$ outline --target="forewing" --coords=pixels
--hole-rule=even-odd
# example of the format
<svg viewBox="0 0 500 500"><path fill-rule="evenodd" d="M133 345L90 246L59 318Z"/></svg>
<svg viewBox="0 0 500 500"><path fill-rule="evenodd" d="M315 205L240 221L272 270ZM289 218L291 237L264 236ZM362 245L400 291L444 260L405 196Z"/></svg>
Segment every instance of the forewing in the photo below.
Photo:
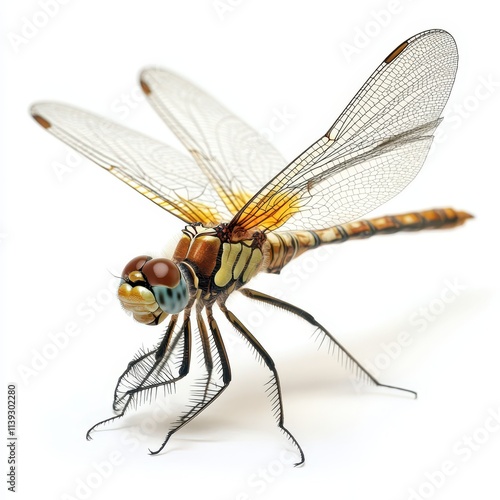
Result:
<svg viewBox="0 0 500 500"><path fill-rule="evenodd" d="M431 144L433 132L439 123L439 117L447 101L455 78L458 56L454 39L446 31L430 30L414 36L396 48L381 64L354 97L328 132L276 176L245 205L230 223L231 228L245 231L257 227L263 230L324 228L347 222L363 215L396 195L412 180L421 168Z"/></svg>
<svg viewBox="0 0 500 500"><path fill-rule="evenodd" d="M188 81L173 73L162 69L152 68L143 71L141 75L141 86L157 112L193 156L228 209L234 216L244 205L263 185L285 167L286 163L280 154L263 136L230 112L216 100Z"/></svg>
<svg viewBox="0 0 500 500"><path fill-rule="evenodd" d="M160 142L94 114L63 104L51 102L34 104L31 111L36 121L55 136L105 169L149 199L186 222L201 222L205 224L216 224L233 217L208 183L206 178L193 159Z"/></svg>

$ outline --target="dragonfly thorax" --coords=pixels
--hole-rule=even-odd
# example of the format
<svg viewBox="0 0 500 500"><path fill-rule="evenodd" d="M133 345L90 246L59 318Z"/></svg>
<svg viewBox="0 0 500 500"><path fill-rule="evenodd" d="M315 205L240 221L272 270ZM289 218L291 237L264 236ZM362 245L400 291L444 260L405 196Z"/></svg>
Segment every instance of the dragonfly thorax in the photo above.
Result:
<svg viewBox="0 0 500 500"><path fill-rule="evenodd" d="M215 296L223 292L229 293L245 284L258 273L262 266L264 259L264 247L267 237L261 232L253 232L248 238L237 241L232 241L227 231L227 224L222 224L215 227L206 227L200 224L194 224L186 227L173 255L173 261L179 264L183 263L192 269L198 280L197 288L202 290L204 297Z"/></svg>

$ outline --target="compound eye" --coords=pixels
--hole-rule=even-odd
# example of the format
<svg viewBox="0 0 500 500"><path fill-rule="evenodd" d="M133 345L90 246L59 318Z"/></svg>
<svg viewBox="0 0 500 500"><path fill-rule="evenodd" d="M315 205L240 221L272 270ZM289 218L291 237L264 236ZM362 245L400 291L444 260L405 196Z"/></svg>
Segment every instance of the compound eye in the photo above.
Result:
<svg viewBox="0 0 500 500"><path fill-rule="evenodd" d="M146 263L152 259L152 257L143 255L134 258L125 266L122 272L122 278L127 279L132 272L136 271L140 271Z"/></svg>
<svg viewBox="0 0 500 500"><path fill-rule="evenodd" d="M141 271L151 286L165 286L169 288L175 288L179 283L181 278L179 269L173 262L168 259L162 258L156 258L146 262L142 268Z"/></svg>

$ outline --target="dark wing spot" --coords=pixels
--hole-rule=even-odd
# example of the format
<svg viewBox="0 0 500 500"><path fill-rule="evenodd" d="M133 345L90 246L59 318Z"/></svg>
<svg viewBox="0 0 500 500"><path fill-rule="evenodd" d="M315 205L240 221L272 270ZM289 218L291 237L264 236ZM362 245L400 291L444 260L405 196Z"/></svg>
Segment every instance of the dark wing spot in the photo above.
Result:
<svg viewBox="0 0 500 500"><path fill-rule="evenodd" d="M41 116L39 115L33 115L33 117L43 128L47 129L51 127L52 126L50 122Z"/></svg>
<svg viewBox="0 0 500 500"><path fill-rule="evenodd" d="M408 45L408 41L406 41L401 44L388 55L384 61L387 64L391 63Z"/></svg>
<svg viewBox="0 0 500 500"><path fill-rule="evenodd" d="M147 83L142 80L140 80L140 84L143 91L146 95L150 95L151 94L151 90Z"/></svg>

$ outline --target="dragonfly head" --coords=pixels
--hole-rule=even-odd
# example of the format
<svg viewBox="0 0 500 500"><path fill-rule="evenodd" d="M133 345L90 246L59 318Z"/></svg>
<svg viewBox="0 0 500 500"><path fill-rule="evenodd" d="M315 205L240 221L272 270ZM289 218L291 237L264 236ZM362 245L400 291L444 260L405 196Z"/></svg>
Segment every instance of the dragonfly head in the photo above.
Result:
<svg viewBox="0 0 500 500"><path fill-rule="evenodd" d="M152 257L142 255L131 260L122 271L121 282L118 292L119 299L126 310L132 312L137 321L151 325L158 324L170 314L180 313L186 306L189 299L188 287L183 275L176 264L169 259Z"/></svg>

